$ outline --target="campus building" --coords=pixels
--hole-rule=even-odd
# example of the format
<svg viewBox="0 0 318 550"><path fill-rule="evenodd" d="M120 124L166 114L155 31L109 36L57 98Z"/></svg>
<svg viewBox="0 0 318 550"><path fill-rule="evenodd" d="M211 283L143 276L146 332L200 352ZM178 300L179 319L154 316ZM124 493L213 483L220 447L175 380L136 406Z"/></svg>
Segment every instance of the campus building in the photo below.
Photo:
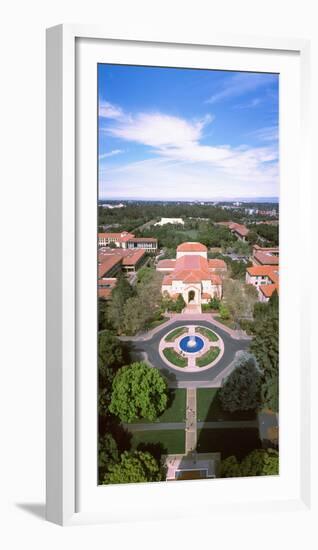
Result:
<svg viewBox="0 0 318 550"><path fill-rule="evenodd" d="M230 221L225 221L227 222L217 222L217 225L222 225L228 228L235 237L239 240L246 241L249 231L249 230L245 225Z"/></svg>
<svg viewBox="0 0 318 550"><path fill-rule="evenodd" d="M247 268L246 273L246 284L252 284L257 289L259 297L259 301L263 302L267 302L275 291L279 292L279 265L254 265Z"/></svg>
<svg viewBox="0 0 318 550"><path fill-rule="evenodd" d="M252 251L252 257L251 259L254 265L279 265L279 247L260 247L259 245L255 244Z"/></svg>
<svg viewBox="0 0 318 550"><path fill-rule="evenodd" d="M196 242L181 243L177 248L176 259L159 261L157 265L157 271L165 273L162 283L162 294L166 294L175 299L181 294L186 304L193 304L200 305L203 303L208 303L212 297L222 298L222 276L226 271L226 265L223 260L207 258L207 247L200 243Z"/></svg>
<svg viewBox="0 0 318 550"><path fill-rule="evenodd" d="M168 224L180 225L184 225L184 220L181 218L171 218L163 217L162 219L153 225L158 226L162 226Z"/></svg>
<svg viewBox="0 0 318 550"><path fill-rule="evenodd" d="M141 249L153 253L157 252L158 244L157 239L148 237L135 237L135 235L131 233L125 231L120 233L98 233L98 247L106 247L111 245L119 248L126 249Z"/></svg>
<svg viewBox="0 0 318 550"><path fill-rule="evenodd" d="M112 291L116 285L117 277L122 273L134 273L146 262L146 250L111 249L106 247L99 249L98 260L98 297L106 299L110 299Z"/></svg>

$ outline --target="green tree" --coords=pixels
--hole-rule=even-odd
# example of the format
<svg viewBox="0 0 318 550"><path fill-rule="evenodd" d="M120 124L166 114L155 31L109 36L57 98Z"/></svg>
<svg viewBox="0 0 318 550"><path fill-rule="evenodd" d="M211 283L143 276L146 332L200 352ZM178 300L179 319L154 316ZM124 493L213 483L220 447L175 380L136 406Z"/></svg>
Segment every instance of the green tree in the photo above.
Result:
<svg viewBox="0 0 318 550"><path fill-rule="evenodd" d="M108 314L108 303L106 300L99 298L98 301L98 330L112 329Z"/></svg>
<svg viewBox="0 0 318 550"><path fill-rule="evenodd" d="M123 355L122 346L120 342L116 336L109 331L105 331L98 334L98 356L99 372L104 379L108 374L108 369L117 367L122 365L123 361Z"/></svg>
<svg viewBox="0 0 318 550"><path fill-rule="evenodd" d="M105 474L103 484L126 483L132 483L156 481L164 480L164 472L155 458L148 452L136 451L132 453L125 451L121 456L119 464L114 464L109 466L109 471Z"/></svg>
<svg viewBox="0 0 318 550"><path fill-rule="evenodd" d="M125 304L127 300L131 298L134 294L134 290L124 276L120 275L118 278L116 286L112 292L112 297L108 309L108 318L111 325L118 334L122 333L125 318L124 311Z"/></svg>
<svg viewBox="0 0 318 550"><path fill-rule="evenodd" d="M98 459L99 477L100 481L101 481L111 465L118 462L119 455L118 450L117 444L113 436L109 432L99 437L98 448Z"/></svg>
<svg viewBox="0 0 318 550"><path fill-rule="evenodd" d="M215 297L214 297L210 299L208 304L212 310L218 310L220 307L220 303L221 303L219 298Z"/></svg>
<svg viewBox="0 0 318 550"><path fill-rule="evenodd" d="M112 395L109 410L116 415L124 422L132 422L140 418L146 418L153 422L165 409L167 404L167 383L156 368L149 367L145 362L135 362L128 366L124 366L117 372L112 385Z"/></svg>
<svg viewBox="0 0 318 550"><path fill-rule="evenodd" d="M186 304L184 299L182 295L183 294L179 294L175 302L175 310L177 313L181 313L184 308L185 308Z"/></svg>
<svg viewBox="0 0 318 550"><path fill-rule="evenodd" d="M277 451L269 448L268 450L260 449L255 450L250 453L242 460L240 468L241 468L241 476L252 476L275 475L279 475L279 456Z"/></svg>
<svg viewBox="0 0 318 550"><path fill-rule="evenodd" d="M271 376L263 381L261 388L261 399L263 407L268 408L275 412L278 412L279 404L279 391L278 376Z"/></svg>
<svg viewBox="0 0 318 550"><path fill-rule="evenodd" d="M226 305L222 302L220 305L219 310L221 319L224 320L226 320L230 318L230 312Z"/></svg>
<svg viewBox="0 0 318 550"><path fill-rule="evenodd" d="M245 477L254 476L275 475L279 475L279 456L277 451L270 448L266 450L262 449L256 449L250 453L239 463L235 456L231 456L221 461L220 468L220 477Z"/></svg>
<svg viewBox="0 0 318 550"><path fill-rule="evenodd" d="M220 466L220 478L240 477L241 475L240 465L236 457L234 456L230 456L221 461Z"/></svg>
<svg viewBox="0 0 318 550"><path fill-rule="evenodd" d="M239 322L240 318L252 318L254 305L258 298L256 289L251 285L247 285L238 280L226 279L224 282L224 301L231 315L235 322Z"/></svg>
<svg viewBox="0 0 318 550"><path fill-rule="evenodd" d="M232 412L240 410L246 410L255 409L260 403L260 386L261 380L260 373L257 367L256 362L253 356L243 356L236 364L235 369L226 380L219 393L219 398L223 409Z"/></svg>
<svg viewBox="0 0 318 550"><path fill-rule="evenodd" d="M251 352L254 354L263 373L265 379L278 376L279 344L279 325L278 302L277 296L273 296L269 302L261 308L259 306L254 308L254 317L255 321L251 329L254 337L251 343L250 348Z"/></svg>
<svg viewBox="0 0 318 550"><path fill-rule="evenodd" d="M148 323L157 317L161 312L162 301L161 288L162 275L152 269L148 268L147 275L143 277L137 286L136 295L128 299L125 304L123 310L123 320L122 325L123 329L126 334L132 335L146 328Z"/></svg>

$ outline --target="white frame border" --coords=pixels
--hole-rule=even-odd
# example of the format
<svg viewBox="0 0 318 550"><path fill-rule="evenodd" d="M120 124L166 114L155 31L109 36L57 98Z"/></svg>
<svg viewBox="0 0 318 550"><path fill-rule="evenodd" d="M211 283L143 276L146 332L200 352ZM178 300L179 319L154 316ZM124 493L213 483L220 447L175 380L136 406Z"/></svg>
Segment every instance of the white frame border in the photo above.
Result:
<svg viewBox="0 0 318 550"><path fill-rule="evenodd" d="M106 520L101 511L100 517L75 512L76 492L75 466L76 448L76 406L75 337L75 219L76 211L75 172L75 39L84 38L195 45L288 51L299 53L301 68L301 109L302 117L301 140L301 179L304 189L309 187L310 176L309 167L309 98L310 54L308 41L295 39L237 36L213 33L213 38L202 36L201 30L196 37L194 30L191 37L182 35L182 30L176 30L172 38L163 40L152 30L150 35L136 36L133 32L128 36L119 36L106 27L85 25L61 25L47 29L47 165L46 170L47 192L47 335L46 383L47 405L47 430L46 449L47 481L47 520L63 525L102 521ZM302 339L307 342L302 363L306 366L306 377L302 377L301 392L301 424L302 428L301 463L301 483L298 500L275 502L251 503L246 507L247 511L299 510L310 507L310 394L309 349L308 335L303 330ZM222 507L224 512L242 510L242 503L232 503L231 506ZM309 289L302 291L303 303L310 303ZM310 208L303 200L302 211L308 214ZM308 239L309 216L303 230ZM304 253L308 259L309 244Z"/></svg>

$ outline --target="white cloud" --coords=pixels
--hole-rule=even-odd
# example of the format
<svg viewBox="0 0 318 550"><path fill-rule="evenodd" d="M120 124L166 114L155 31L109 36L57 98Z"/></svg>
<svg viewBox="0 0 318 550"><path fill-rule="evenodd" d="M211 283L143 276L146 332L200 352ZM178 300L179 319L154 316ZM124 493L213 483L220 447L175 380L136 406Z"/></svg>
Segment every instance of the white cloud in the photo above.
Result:
<svg viewBox="0 0 318 550"><path fill-rule="evenodd" d="M150 199L207 200L236 197L278 196L278 174L277 165L270 164L261 172L250 171L248 175L241 170L239 174L236 169L231 173L213 165L193 163L172 162L168 159L156 158L139 162L131 163L119 168L100 171L100 196L105 198Z"/></svg>
<svg viewBox="0 0 318 550"><path fill-rule="evenodd" d="M159 113L140 113L133 117L123 117L116 125L109 127L106 131L113 136L119 138L139 143L153 147L167 147L176 145L180 147L196 141L201 137L203 128L213 120L213 117L209 114L197 121L189 122L181 118L176 117Z"/></svg>
<svg viewBox="0 0 318 550"><path fill-rule="evenodd" d="M117 155L123 152L124 151L120 149L116 149L106 153L99 155L99 160Z"/></svg>
<svg viewBox="0 0 318 550"><path fill-rule="evenodd" d="M279 137L279 130L277 125L273 126L264 127L249 133L248 135L252 136L258 139L258 140L266 142L270 142L277 141Z"/></svg>
<svg viewBox="0 0 318 550"><path fill-rule="evenodd" d="M100 169L100 196L112 198L159 198L164 198L211 199L219 197L255 196L276 196L278 192L278 184L277 149L273 145L260 147L249 147L244 145L233 147L229 145L215 146L201 144L205 127L214 120L210 113L201 119L192 121L160 113L141 113L129 117L122 112L121 118L113 121L105 131L115 137L147 146L154 155L152 159L130 163L109 169Z"/></svg>
<svg viewBox="0 0 318 550"><path fill-rule="evenodd" d="M205 102L208 103L213 104L221 100L239 96L245 93L251 92L263 86L271 84L276 80L276 76L274 75L263 73L257 73L239 72L241 73L226 77L219 87Z"/></svg>
<svg viewBox="0 0 318 550"><path fill-rule="evenodd" d="M254 108L258 106L262 101L261 99L256 97L246 103L241 104L237 105L234 106L234 109L245 109Z"/></svg>
<svg viewBox="0 0 318 550"><path fill-rule="evenodd" d="M99 108L99 116L103 118L115 119L119 119L123 116L123 112L121 108L106 101L101 101L100 99Z"/></svg>

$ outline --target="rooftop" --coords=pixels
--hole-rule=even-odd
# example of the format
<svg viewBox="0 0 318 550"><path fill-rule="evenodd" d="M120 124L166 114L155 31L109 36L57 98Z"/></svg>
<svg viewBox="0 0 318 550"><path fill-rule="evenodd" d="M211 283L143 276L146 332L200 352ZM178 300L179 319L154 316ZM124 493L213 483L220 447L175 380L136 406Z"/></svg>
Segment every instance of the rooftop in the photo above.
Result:
<svg viewBox="0 0 318 550"><path fill-rule="evenodd" d="M197 242L187 242L180 244L177 248L177 252L207 252L207 247L201 243Z"/></svg>
<svg viewBox="0 0 318 550"><path fill-rule="evenodd" d="M149 237L150 238L144 237L134 237L129 239L129 242L152 242L157 243L157 240L158 239Z"/></svg>
<svg viewBox="0 0 318 550"><path fill-rule="evenodd" d="M113 257L117 258L122 261L122 265L126 266L129 265L135 265L146 253L146 249L124 249L116 248L112 249L104 247L99 249L99 255L98 255L100 263L104 263L108 258Z"/></svg>
<svg viewBox="0 0 318 550"><path fill-rule="evenodd" d="M106 232L102 233L98 233L98 238L101 239L114 239L119 241L120 242L124 242L131 239L135 237L135 235L125 231L124 232L118 233L108 233Z"/></svg>

